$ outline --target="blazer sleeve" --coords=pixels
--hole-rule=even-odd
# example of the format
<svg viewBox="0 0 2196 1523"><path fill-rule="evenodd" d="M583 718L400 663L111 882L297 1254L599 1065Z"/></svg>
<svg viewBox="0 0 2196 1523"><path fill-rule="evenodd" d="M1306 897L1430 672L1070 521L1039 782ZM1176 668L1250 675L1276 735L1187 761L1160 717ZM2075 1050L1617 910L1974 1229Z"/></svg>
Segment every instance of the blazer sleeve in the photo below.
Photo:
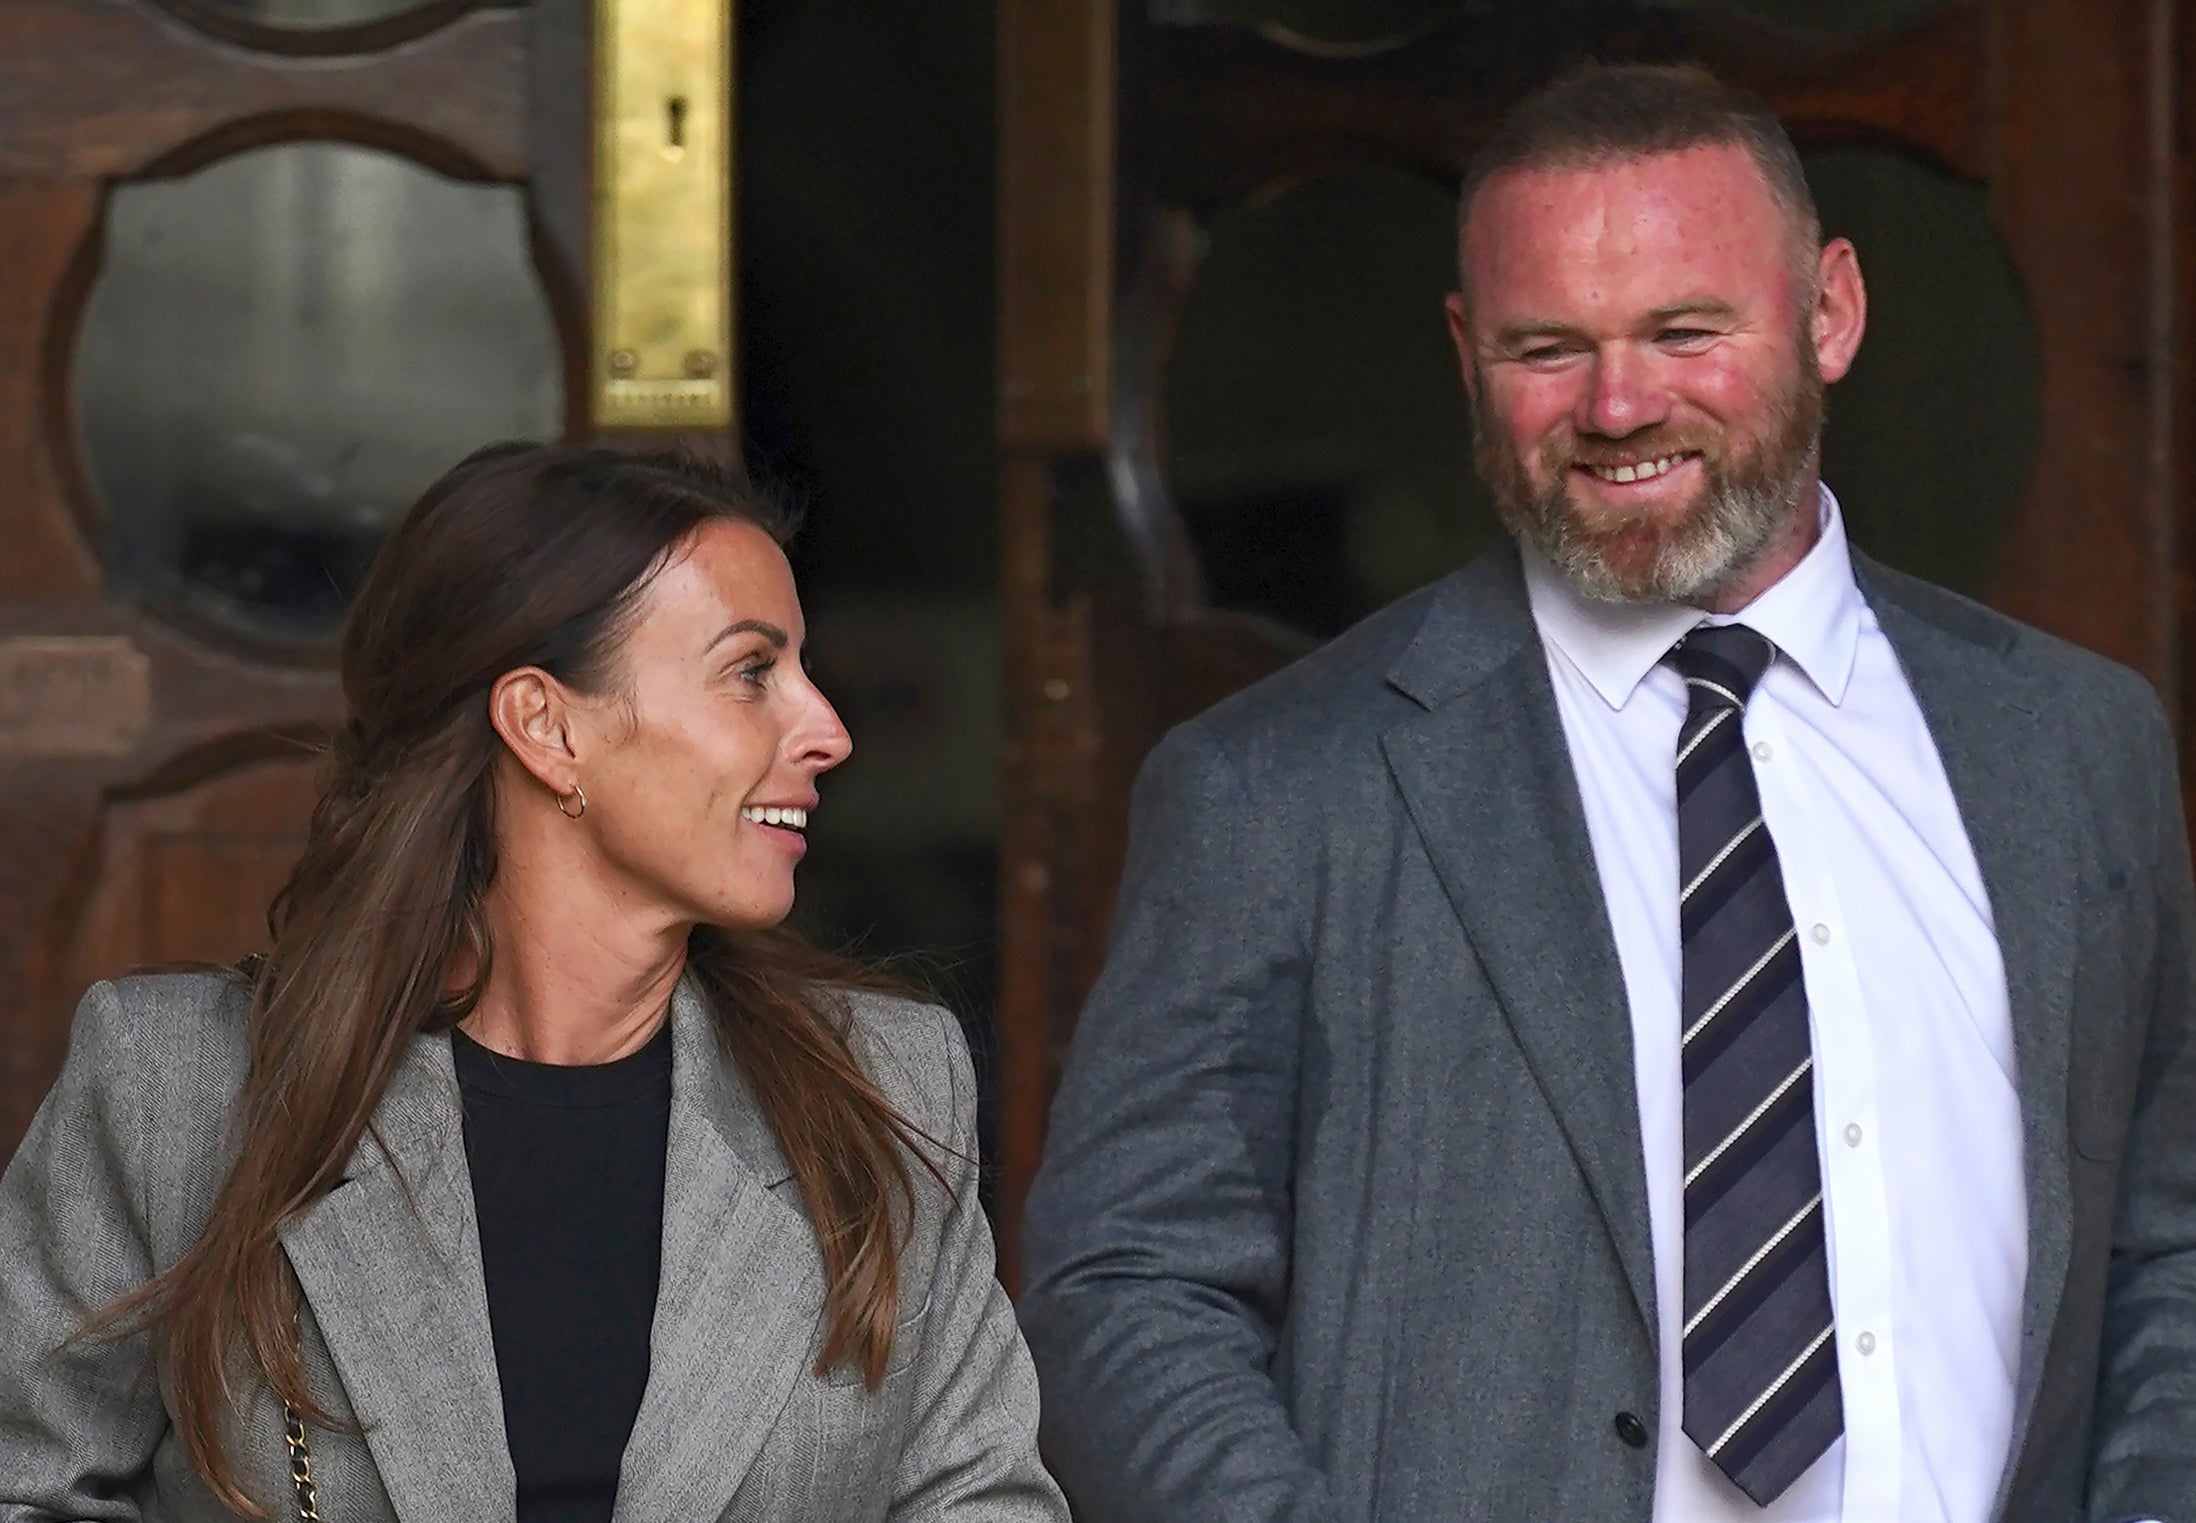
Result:
<svg viewBox="0 0 2196 1523"><path fill-rule="evenodd" d="M2146 756L2153 796L2156 939L2140 1068L2125 1148L2104 1319L2088 1516L2103 1523L2142 1516L2196 1523L2196 965L2196 899L2173 740L2162 715L2146 695Z"/></svg>
<svg viewBox="0 0 2196 1523"><path fill-rule="evenodd" d="M0 1181L0 1523L31 1523L35 1520L137 1520L135 1491L168 1424L158 1385L150 1372L147 1338L76 1338L88 1320L154 1274L153 1232L143 1160L151 1150L142 1057L130 1053L125 1010L113 985L101 983L87 993L78 1009L65 1066Z"/></svg>
<svg viewBox="0 0 2196 1523"><path fill-rule="evenodd" d="M1068 1513L1058 1488L1039 1459L1037 1446L1038 1382L1006 1295L996 1277L993 1239L979 1200L979 1149L973 1069L959 1024L948 1012L935 1008L937 1049L946 1054L950 1085L946 1115L934 1124L949 1146L933 1156L952 1185L928 1279L928 1301L921 1314L921 1344L914 1358L914 1420L902 1449L889 1516L895 1523L1066 1523ZM944 1195L936 1180L918 1168L917 1189Z"/></svg>
<svg viewBox="0 0 2196 1523"><path fill-rule="evenodd" d="M1334 1515L1327 1483L1301 1443L1269 1370L1288 1298L1295 1133L1308 962L1302 853L1284 823L1261 815L1231 759L1195 722L1170 733L1143 767L1132 804L1131 839L1107 964L1081 1016L1050 1122L1046 1156L1025 1211L1023 1320L1045 1389L1044 1446L1080 1517L1090 1523L1318 1523Z"/></svg>

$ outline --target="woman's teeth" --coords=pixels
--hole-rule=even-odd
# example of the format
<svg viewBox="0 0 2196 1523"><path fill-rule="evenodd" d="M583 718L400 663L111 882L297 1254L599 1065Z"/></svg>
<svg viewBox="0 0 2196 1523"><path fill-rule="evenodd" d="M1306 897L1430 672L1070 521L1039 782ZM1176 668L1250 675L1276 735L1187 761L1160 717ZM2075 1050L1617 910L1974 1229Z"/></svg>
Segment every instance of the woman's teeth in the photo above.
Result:
<svg viewBox="0 0 2196 1523"><path fill-rule="evenodd" d="M1654 478L1666 473L1687 458L1683 453L1634 464L1609 465L1587 464L1585 468L1600 479L1613 483L1627 483Z"/></svg>
<svg viewBox="0 0 2196 1523"><path fill-rule="evenodd" d="M804 830L808 820L807 809L751 806L742 808L741 815L755 823Z"/></svg>

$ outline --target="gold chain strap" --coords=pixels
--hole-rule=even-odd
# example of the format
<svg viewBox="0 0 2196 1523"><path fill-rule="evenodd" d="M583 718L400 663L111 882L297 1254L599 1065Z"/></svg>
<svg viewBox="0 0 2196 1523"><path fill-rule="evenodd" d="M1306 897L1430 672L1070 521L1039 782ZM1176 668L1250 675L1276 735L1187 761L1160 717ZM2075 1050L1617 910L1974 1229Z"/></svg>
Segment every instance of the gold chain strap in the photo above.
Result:
<svg viewBox="0 0 2196 1523"><path fill-rule="evenodd" d="M294 1489L299 1523L320 1523L316 1491L304 1422L296 1410L284 1402L284 1434L289 1454L290 1476Z"/></svg>

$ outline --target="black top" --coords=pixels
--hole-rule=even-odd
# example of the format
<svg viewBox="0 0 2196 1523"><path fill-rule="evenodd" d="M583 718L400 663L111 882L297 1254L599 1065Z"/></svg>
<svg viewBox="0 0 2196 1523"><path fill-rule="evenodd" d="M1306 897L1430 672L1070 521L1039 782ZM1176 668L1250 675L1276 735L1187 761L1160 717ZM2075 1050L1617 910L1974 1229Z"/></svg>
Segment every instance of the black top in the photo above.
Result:
<svg viewBox="0 0 2196 1523"><path fill-rule="evenodd" d="M642 1049L613 1063L575 1068L503 1057L453 1030L452 1043L463 1104L463 1131L479 1225L488 1306L510 1451L517 1477L517 1523L605 1523L611 1516L621 1460L648 1381L652 1322L658 1289L672 1071L669 1020Z"/></svg>

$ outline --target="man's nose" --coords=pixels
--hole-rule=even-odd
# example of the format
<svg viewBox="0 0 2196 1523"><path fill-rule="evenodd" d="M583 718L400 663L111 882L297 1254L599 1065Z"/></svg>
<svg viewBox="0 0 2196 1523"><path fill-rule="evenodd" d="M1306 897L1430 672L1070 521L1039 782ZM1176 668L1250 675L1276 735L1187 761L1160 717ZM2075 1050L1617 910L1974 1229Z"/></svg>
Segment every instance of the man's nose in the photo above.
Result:
<svg viewBox="0 0 2196 1523"><path fill-rule="evenodd" d="M1667 395L1656 381L1650 364L1619 346L1609 345L1597 351L1575 423L1579 431L1618 439L1663 421L1668 412Z"/></svg>

